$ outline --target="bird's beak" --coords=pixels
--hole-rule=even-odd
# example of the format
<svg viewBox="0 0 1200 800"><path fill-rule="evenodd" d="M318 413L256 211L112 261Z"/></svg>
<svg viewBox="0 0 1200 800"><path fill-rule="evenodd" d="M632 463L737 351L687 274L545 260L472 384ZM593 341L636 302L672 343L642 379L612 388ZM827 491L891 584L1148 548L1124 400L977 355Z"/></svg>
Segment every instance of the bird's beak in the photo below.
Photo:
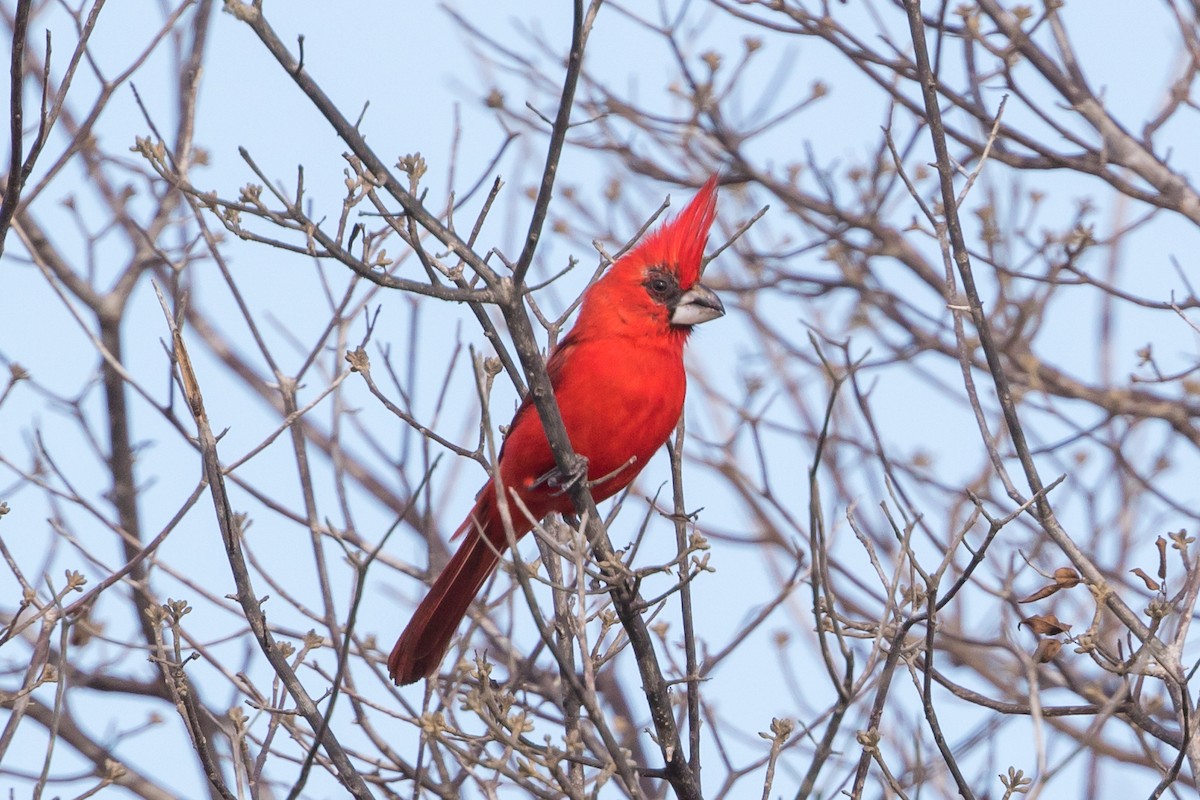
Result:
<svg viewBox="0 0 1200 800"><path fill-rule="evenodd" d="M687 291L679 297L670 317L671 324L679 326L689 326L703 323L723 316L725 312L723 304L718 296L708 287L700 283L696 283Z"/></svg>

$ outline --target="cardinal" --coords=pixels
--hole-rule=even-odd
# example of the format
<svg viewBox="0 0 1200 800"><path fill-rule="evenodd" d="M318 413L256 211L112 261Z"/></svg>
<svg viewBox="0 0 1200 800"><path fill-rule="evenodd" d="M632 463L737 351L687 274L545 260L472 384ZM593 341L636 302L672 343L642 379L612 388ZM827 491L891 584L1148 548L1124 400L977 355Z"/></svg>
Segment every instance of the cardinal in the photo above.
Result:
<svg viewBox="0 0 1200 800"><path fill-rule="evenodd" d="M682 352L693 326L725 315L719 296L699 281L702 257L715 212L717 187L715 175L704 184L689 205L623 256L585 292L576 324L551 352L546 367L571 445L587 462L587 475L595 501L605 500L628 486L674 430L682 411L687 384ZM528 398L518 407L500 452L496 469L508 498L516 496L520 504L497 495L497 482L489 481L478 494L474 507L454 534L463 540L396 642L388 661L389 675L399 685L411 684L436 672L464 615L509 544L499 505L507 501L513 542L530 532L534 523L549 514L574 512L535 407Z"/></svg>

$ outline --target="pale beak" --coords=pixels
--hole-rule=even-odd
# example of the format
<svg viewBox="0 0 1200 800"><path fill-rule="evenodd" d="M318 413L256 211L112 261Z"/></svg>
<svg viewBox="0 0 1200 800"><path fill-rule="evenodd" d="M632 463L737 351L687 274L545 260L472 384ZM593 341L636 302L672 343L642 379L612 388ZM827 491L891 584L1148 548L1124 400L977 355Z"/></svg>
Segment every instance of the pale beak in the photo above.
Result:
<svg viewBox="0 0 1200 800"><path fill-rule="evenodd" d="M681 326L689 326L703 323L720 317L725 314L725 309L719 297L708 287L700 283L696 283L687 291L679 297L671 313L670 321L672 325Z"/></svg>

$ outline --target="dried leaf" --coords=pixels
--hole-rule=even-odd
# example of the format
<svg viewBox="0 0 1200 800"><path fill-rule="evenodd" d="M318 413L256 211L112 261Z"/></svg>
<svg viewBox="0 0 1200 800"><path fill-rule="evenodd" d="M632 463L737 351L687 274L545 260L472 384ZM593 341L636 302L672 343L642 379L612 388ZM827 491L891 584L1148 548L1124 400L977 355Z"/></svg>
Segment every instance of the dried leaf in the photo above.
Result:
<svg viewBox="0 0 1200 800"><path fill-rule="evenodd" d="M1159 554L1159 562L1158 575L1161 580L1165 581L1167 576L1166 571L1167 568L1166 561L1167 541L1160 535L1156 540L1156 544Z"/></svg>
<svg viewBox="0 0 1200 800"><path fill-rule="evenodd" d="M1053 576L1055 583L1043 587L1027 597L1017 601L1021 604L1033 602L1044 599L1051 596L1060 590L1073 588L1083 580L1078 573L1071 567L1062 567L1055 570Z"/></svg>
<svg viewBox="0 0 1200 800"><path fill-rule="evenodd" d="M1154 580L1140 568L1136 568L1130 571L1131 573L1142 579L1148 590L1155 592L1159 591L1161 587L1160 583Z"/></svg>
<svg viewBox="0 0 1200 800"><path fill-rule="evenodd" d="M1023 604L1037 601L1053 595L1059 591L1062 587L1056 584L1051 584L1041 588L1032 594L1024 598L1017 601L1019 604Z"/></svg>
<svg viewBox="0 0 1200 800"><path fill-rule="evenodd" d="M1072 588L1080 583L1082 579L1078 573L1072 567L1062 567L1055 570L1053 577L1056 583L1060 588L1067 589Z"/></svg>
<svg viewBox="0 0 1200 800"><path fill-rule="evenodd" d="M1037 663L1047 663L1057 657L1061 651L1062 647L1062 643L1056 639L1042 639L1039 643L1033 655L1033 657Z"/></svg>
<svg viewBox="0 0 1200 800"><path fill-rule="evenodd" d="M1039 636L1046 635L1055 635L1069 632L1070 626L1059 621L1054 614L1044 614L1023 619L1021 623L1029 626L1031 631Z"/></svg>

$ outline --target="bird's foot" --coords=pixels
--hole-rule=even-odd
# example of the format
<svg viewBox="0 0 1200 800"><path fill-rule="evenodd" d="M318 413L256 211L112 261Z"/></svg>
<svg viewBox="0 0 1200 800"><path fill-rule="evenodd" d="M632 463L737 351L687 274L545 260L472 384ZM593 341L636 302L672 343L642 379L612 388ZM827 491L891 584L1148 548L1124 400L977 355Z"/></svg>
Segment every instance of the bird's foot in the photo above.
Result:
<svg viewBox="0 0 1200 800"><path fill-rule="evenodd" d="M589 462L585 456L576 454L574 462L569 473L565 473L557 466L535 479L531 485L530 489L536 489L544 486L553 490L551 496L559 496L565 494L573 487L587 481Z"/></svg>

